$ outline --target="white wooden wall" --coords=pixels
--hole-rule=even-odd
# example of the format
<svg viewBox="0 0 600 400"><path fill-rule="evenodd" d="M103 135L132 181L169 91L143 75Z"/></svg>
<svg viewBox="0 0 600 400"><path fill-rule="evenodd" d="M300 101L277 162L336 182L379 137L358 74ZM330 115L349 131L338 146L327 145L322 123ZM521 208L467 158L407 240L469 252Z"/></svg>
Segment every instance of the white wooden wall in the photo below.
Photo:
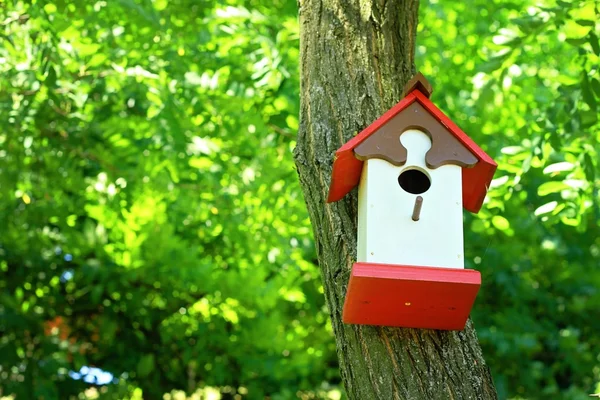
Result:
<svg viewBox="0 0 600 400"><path fill-rule="evenodd" d="M401 142L408 151L407 164L397 167L381 159L370 159L365 162L359 187L358 246L357 261L392 264L460 268L464 268L462 192L461 167L454 165L446 165L431 171L425 164L425 155L431 146L431 141L425 133L413 129L403 133L400 138ZM404 191L398 183L398 177L405 169L420 169L430 177L431 185L427 191L421 194L423 203L419 221L413 221L411 217L417 195Z"/></svg>

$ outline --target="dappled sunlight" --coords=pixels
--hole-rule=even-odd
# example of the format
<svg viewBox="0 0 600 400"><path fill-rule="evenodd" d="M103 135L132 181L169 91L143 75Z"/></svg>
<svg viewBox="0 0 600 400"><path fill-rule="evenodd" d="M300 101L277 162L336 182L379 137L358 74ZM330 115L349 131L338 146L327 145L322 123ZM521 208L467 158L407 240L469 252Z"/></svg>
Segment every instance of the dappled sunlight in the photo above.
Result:
<svg viewBox="0 0 600 400"><path fill-rule="evenodd" d="M333 329L316 258L323 245L315 243L292 154L299 128L300 47L296 0L257 1L125 0L117 2L14 2L2 6L0 60L0 294L0 399L154 399L175 400L264 399L343 399ZM600 52L598 10L594 2L515 1L437 2L422 2L416 49L416 68L432 80L434 101L499 164L480 214L465 216L465 267L481 270L483 285L471 315L501 398L583 398L600 391L600 236L599 153Z"/></svg>

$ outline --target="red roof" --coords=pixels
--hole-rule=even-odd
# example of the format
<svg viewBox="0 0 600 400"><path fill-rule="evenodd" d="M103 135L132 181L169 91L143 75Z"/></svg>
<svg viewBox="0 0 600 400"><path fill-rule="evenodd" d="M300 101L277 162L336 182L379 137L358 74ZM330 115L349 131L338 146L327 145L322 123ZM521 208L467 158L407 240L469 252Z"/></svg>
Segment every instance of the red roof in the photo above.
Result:
<svg viewBox="0 0 600 400"><path fill-rule="evenodd" d="M474 155L478 160L475 166L468 168L462 167L462 191L464 208L476 214L480 209L497 166L495 162L471 139L424 95L420 90L415 89L382 116L336 151L336 157L334 162L331 182L329 191L328 202L338 201L354 188L359 182L364 162L355 157L353 149L403 110L414 102L418 102Z"/></svg>

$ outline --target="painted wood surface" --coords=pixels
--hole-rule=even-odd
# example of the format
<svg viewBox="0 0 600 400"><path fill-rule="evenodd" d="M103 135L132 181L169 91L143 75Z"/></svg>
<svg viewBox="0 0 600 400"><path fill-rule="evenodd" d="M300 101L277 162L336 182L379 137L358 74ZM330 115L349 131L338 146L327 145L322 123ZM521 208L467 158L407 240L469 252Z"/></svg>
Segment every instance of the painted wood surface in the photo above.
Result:
<svg viewBox="0 0 600 400"><path fill-rule="evenodd" d="M431 169L435 169L443 165L456 165L469 168L474 167L479 160L470 150L448 131L449 130L433 116L418 102L413 102L384 125L354 148L354 156L363 161L373 158L383 159L395 165L403 165L406 161L406 149L398 139L407 129L417 129L426 133L433 143L425 156L426 165Z"/></svg>
<svg viewBox="0 0 600 400"><path fill-rule="evenodd" d="M398 167L378 158L366 161L359 187L359 206L357 260L362 262L396 264L453 268L464 268L462 213L461 168L454 165L448 165L432 170L425 165L425 154L431 146L431 141L425 133L417 130L408 130L399 137L408 152L406 165ZM429 176L431 186L423 193L410 193L401 188L397 179L404 171L417 169ZM412 216L417 195L423 198L419 221L413 221Z"/></svg>
<svg viewBox="0 0 600 400"><path fill-rule="evenodd" d="M395 326L444 330L460 330L464 328L481 283L480 273L474 270L391 265L357 262L353 266L343 311L343 322L352 324Z"/></svg>
<svg viewBox="0 0 600 400"><path fill-rule="evenodd" d="M415 89L398 103L365 129L346 143L336 151L330 187L327 201L332 202L340 200L359 183L363 166L363 162L355 157L353 150L367 138L387 123L395 116L415 101L419 103L442 124L463 144L479 159L473 168L462 168L462 177L463 207L471 212L477 213L481 207L497 166L493 160L451 120L424 95L417 89Z"/></svg>

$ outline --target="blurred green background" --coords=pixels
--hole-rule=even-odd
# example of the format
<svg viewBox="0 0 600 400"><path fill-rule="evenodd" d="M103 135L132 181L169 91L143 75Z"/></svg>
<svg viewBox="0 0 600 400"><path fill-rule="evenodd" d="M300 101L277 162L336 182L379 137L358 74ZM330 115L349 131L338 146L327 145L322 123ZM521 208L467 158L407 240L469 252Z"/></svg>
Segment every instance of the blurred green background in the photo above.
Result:
<svg viewBox="0 0 600 400"><path fill-rule="evenodd" d="M344 397L309 223L292 158L298 124L299 90L297 5L295 0L154 0L44 1L0 0L0 389L1 399L186 399L186 394L195 399L339 399ZM433 101L498 162L499 167L481 213L465 216L466 267L481 270L483 282L472 316L501 399L587 399L600 388L600 219L599 199L600 5L594 1L527 0L462 2L433 0L421 2L416 65L434 85Z"/></svg>

